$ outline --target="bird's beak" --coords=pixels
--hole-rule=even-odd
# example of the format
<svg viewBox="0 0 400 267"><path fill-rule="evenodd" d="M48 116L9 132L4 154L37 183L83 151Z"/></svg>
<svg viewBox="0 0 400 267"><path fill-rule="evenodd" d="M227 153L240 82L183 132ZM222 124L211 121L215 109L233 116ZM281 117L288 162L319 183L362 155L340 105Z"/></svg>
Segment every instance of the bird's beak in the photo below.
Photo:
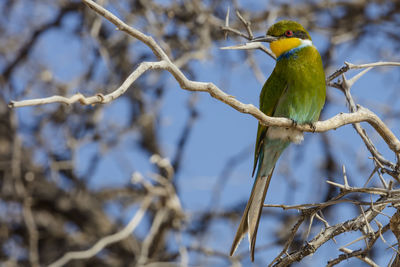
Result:
<svg viewBox="0 0 400 267"><path fill-rule="evenodd" d="M271 35L267 35L263 36L257 37L251 40L250 42L268 42L270 43L275 41L278 40L278 37L270 36Z"/></svg>
<svg viewBox="0 0 400 267"><path fill-rule="evenodd" d="M257 37L244 44L240 45L230 46L226 47L222 47L219 49L228 50L242 50L259 49L265 46L259 42L270 42L268 43L275 41L279 39L280 38L268 35L263 36Z"/></svg>

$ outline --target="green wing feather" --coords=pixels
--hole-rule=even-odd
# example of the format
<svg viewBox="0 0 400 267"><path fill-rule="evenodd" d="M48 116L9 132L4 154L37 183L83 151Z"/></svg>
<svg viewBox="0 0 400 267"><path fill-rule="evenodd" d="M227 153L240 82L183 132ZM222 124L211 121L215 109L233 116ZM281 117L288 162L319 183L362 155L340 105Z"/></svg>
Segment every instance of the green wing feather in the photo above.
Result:
<svg viewBox="0 0 400 267"><path fill-rule="evenodd" d="M283 93L284 93L287 86L285 79L279 75L275 68L274 70L268 79L265 83L260 94L260 110L268 116L273 116L276 108ZM258 123L257 137L256 141L254 157L254 162L252 175L253 177L257 166L258 159L268 127Z"/></svg>

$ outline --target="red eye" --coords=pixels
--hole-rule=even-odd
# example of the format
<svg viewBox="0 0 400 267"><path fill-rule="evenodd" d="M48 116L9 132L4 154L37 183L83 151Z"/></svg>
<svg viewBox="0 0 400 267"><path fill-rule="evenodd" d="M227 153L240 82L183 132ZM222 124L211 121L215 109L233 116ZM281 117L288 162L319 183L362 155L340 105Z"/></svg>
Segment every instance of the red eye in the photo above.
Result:
<svg viewBox="0 0 400 267"><path fill-rule="evenodd" d="M288 37L292 37L293 36L293 32L291 30L287 30L285 33L285 36Z"/></svg>

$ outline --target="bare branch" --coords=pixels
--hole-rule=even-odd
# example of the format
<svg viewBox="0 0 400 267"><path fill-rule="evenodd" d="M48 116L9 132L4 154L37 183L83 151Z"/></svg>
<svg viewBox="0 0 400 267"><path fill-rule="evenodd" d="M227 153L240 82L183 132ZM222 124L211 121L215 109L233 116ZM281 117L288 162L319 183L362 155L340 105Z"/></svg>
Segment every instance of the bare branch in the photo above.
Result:
<svg viewBox="0 0 400 267"><path fill-rule="evenodd" d="M109 94L105 95L99 93L94 96L86 97L79 93L76 94L70 97L59 96L55 96L44 98L28 100L18 101L14 101L10 102L9 107L14 108L19 107L39 105L47 104L52 103L63 103L69 105L79 101L83 105L90 105L98 103L102 103L103 104L108 103L125 93L128 88L145 72L150 69L159 69L167 67L167 61L160 61L158 62L144 62L139 65L139 67L134 70L122 84L118 89Z"/></svg>

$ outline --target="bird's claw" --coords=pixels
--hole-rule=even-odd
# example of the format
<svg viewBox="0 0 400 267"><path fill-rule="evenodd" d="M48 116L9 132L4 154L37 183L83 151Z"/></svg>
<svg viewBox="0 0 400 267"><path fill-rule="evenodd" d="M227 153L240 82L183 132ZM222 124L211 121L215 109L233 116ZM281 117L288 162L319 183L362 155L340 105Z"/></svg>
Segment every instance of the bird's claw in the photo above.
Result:
<svg viewBox="0 0 400 267"><path fill-rule="evenodd" d="M316 127L314 123L312 122L308 122L310 123L307 123L310 127L311 128L313 133L315 133Z"/></svg>

